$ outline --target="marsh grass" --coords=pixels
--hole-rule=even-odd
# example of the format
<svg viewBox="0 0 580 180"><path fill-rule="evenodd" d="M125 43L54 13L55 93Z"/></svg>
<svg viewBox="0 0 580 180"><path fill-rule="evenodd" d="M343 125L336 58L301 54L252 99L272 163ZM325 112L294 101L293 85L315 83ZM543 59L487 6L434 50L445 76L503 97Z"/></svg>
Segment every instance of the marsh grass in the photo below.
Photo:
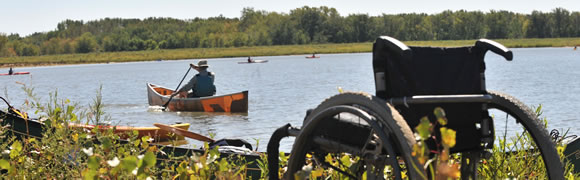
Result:
<svg viewBox="0 0 580 180"><path fill-rule="evenodd" d="M193 59L221 58L234 57L263 56L296 55L300 55L316 53L320 54L343 53L351 53L372 52L372 42L365 43L324 44L292 45L262 46L245 47L223 48L204 48L149 50L145 51L115 52L100 52L81 54L70 54L56 55L34 56L8 57L0 58L0 67L17 66L43 66L52 65L75 64L108 63L143 61ZM537 38L533 39L496 39L496 41L510 48L535 47L567 47L580 46L580 38ZM476 40L443 40L441 41L405 41L404 43L411 46L439 46L443 47L466 46L473 46Z"/></svg>

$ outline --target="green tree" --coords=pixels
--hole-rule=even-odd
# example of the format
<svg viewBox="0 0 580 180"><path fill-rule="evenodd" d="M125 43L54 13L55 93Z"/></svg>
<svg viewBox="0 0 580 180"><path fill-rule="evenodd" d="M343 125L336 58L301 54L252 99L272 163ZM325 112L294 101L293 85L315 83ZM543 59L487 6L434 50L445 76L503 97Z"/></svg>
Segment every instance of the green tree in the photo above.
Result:
<svg viewBox="0 0 580 180"><path fill-rule="evenodd" d="M97 46L97 42L95 38L92 33L88 32L85 32L77 41L76 53L87 53L96 51L98 47Z"/></svg>
<svg viewBox="0 0 580 180"><path fill-rule="evenodd" d="M325 17L320 9L313 7L304 6L304 7L291 10L290 14L291 20L297 22L297 28L304 31L307 35L309 37L309 41L313 41L315 36L319 33L325 34L321 28L322 23L325 21Z"/></svg>
<svg viewBox="0 0 580 180"><path fill-rule="evenodd" d="M322 27L329 42L336 43L341 43L346 42L344 38L345 34L345 30L344 27L346 26L345 18L341 17L337 10L334 8L323 7L325 6L321 7L326 17L324 21L323 22Z"/></svg>
<svg viewBox="0 0 580 180"><path fill-rule="evenodd" d="M554 24L554 37L570 37L572 30L572 28L570 22L570 12L562 8L557 8L552 11Z"/></svg>
<svg viewBox="0 0 580 180"><path fill-rule="evenodd" d="M303 6L292 10L288 13L270 12L248 8L242 9L240 18L228 18L221 16L206 18L197 18L184 20L169 18L124 19L118 18L107 18L89 21L65 20L59 23L54 31L37 33L22 37L17 34L0 34L0 57L27 55L37 55L71 53L83 53L99 51L113 52L120 51L133 51L158 49L232 47L267 45L281 45L319 43L335 43L368 42L381 35L393 36L401 40L443 40L474 39L485 37L494 39L507 38L521 38L580 37L580 13L569 11L563 8L557 8L549 12L534 11L530 14L525 14L493 10L487 13L463 10L455 11L448 10L435 14L414 13L402 14L384 14L377 16L370 16L366 14L351 14L347 16L341 16L336 9L324 6L318 7Z"/></svg>
<svg viewBox="0 0 580 180"><path fill-rule="evenodd" d="M129 42L129 51L134 51L145 50L145 41L137 37L133 37Z"/></svg>
<svg viewBox="0 0 580 180"><path fill-rule="evenodd" d="M404 15L391 15L383 14L375 19L374 24L376 24L374 32L379 36L384 35L398 38L402 40L405 40L402 26L403 26L405 20L403 16Z"/></svg>
<svg viewBox="0 0 580 180"><path fill-rule="evenodd" d="M347 17L348 26L349 24L352 28L351 34L352 40L352 41L357 42L365 42L371 40L371 38L369 32L371 28L371 20L367 14L352 14Z"/></svg>
<svg viewBox="0 0 580 180"><path fill-rule="evenodd" d="M548 38L552 37L553 30L554 24L553 19L551 18L549 13L543 13L539 11L533 11L529 18L530 18L530 24L528 27L527 33L527 37L534 38Z"/></svg>
<svg viewBox="0 0 580 180"><path fill-rule="evenodd" d="M435 15L431 18L434 29L434 33L435 39L440 40L450 40L454 38L455 37L453 28L455 18L453 12L449 10L448 10L441 13Z"/></svg>
<svg viewBox="0 0 580 180"><path fill-rule="evenodd" d="M572 31L571 34L572 37L580 37L580 12L573 12L572 14L571 12L570 22Z"/></svg>
<svg viewBox="0 0 580 180"><path fill-rule="evenodd" d="M158 44L155 40L149 39L144 42L145 50L153 50L158 49Z"/></svg>
<svg viewBox="0 0 580 180"><path fill-rule="evenodd" d="M51 38L51 39L42 43L41 50L42 54L48 55L55 54L62 54L63 52L62 53L63 48L61 46L62 40L59 38Z"/></svg>
<svg viewBox="0 0 580 180"><path fill-rule="evenodd" d="M484 19L484 14L480 11L467 12L466 10L455 11L454 29L454 33L455 35L454 39L476 39L484 37L485 33L485 29Z"/></svg>
<svg viewBox="0 0 580 180"><path fill-rule="evenodd" d="M7 56L8 52L7 46L8 42L8 39L4 33L0 33L0 57L4 57Z"/></svg>

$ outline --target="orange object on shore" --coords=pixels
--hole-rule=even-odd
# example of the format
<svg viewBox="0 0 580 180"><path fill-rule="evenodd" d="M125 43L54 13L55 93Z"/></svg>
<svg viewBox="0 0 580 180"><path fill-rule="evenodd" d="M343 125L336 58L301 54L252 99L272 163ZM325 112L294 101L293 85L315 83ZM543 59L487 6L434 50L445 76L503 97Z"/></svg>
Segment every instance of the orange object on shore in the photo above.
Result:
<svg viewBox="0 0 580 180"><path fill-rule="evenodd" d="M97 128L101 131L106 131L113 128L115 134L119 135L123 139L128 138L134 131L138 131L138 137L140 138L146 136L148 136L154 139L154 141L180 140L182 140L185 138L183 136L175 134L171 132L154 126L150 127L144 127L122 126L98 125L90 125L70 123L68 127L77 128L81 128L85 129L90 130ZM188 123L184 123L180 124L174 124L169 126L175 127L181 129L188 130L191 124Z"/></svg>

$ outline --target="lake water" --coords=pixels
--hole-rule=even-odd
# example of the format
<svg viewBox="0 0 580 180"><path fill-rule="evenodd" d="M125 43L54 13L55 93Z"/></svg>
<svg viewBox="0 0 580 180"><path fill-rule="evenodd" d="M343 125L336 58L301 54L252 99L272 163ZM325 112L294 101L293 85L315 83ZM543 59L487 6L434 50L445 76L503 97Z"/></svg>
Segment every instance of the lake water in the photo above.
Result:
<svg viewBox="0 0 580 180"><path fill-rule="evenodd" d="M338 93L337 87L341 87L346 91L361 91L374 93L374 85L371 53L357 53L355 54L323 54L319 59L305 59L305 55L289 56L257 57L254 59L268 59L269 63L237 64L246 58L231 58L209 59L210 71L216 73L217 94L223 94L245 90L249 90L249 112L241 114L219 113L197 113L161 112L148 106L146 87L147 82L172 88L176 87L187 70L189 64L198 60L160 61L125 63L53 66L45 67L16 68L15 71L30 71L31 75L7 76L0 76L1 96L8 97L12 104L20 108L26 98L21 83L34 88L34 92L46 103L50 92L58 92L60 98L66 98L85 107L95 99L98 89L102 85L102 93L107 113L115 124L137 126L150 126L154 123L171 123L180 122L193 124L189 130L205 135L214 134L216 139L225 138L242 138L255 145L259 140L259 150L264 151L270 136L275 129L287 123L300 127L306 110L315 107L326 98ZM523 48L514 50L514 60L509 62L490 52L486 56L487 69L486 74L487 89L502 91L516 97L528 105L535 106L542 104L544 111L543 116L548 118L549 129L570 130L570 134L580 134L580 102L580 51L574 51L570 48ZM282 150L289 151L293 138L288 138L282 141ZM496 129L504 129L504 123L496 123ZM202 143L190 140L190 145L198 146ZM192 69L185 82L194 74ZM0 69L0 72L7 72L7 69ZM508 123L508 130L514 127ZM1 109L7 107L0 104Z"/></svg>

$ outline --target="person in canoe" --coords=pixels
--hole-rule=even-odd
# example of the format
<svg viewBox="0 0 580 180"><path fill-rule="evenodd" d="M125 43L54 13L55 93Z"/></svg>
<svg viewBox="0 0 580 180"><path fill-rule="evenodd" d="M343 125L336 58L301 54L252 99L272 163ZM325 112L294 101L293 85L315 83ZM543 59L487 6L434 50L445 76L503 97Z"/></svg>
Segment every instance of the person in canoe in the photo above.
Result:
<svg viewBox="0 0 580 180"><path fill-rule="evenodd" d="M199 61L197 66L192 63L190 66L194 69L198 71L198 74L194 75L189 82L173 94L175 95L179 95L179 97L190 97L188 98L198 97L213 96L216 92L216 88L214 84L215 75L211 72L208 72L207 70L209 66L206 60ZM188 94L188 90L192 90L192 92Z"/></svg>
<svg viewBox="0 0 580 180"><path fill-rule="evenodd" d="M11 66L8 72L9 75L12 75L14 72L12 67Z"/></svg>
<svg viewBox="0 0 580 180"><path fill-rule="evenodd" d="M247 60L249 62L247 63L252 63L253 62L249 56Z"/></svg>

